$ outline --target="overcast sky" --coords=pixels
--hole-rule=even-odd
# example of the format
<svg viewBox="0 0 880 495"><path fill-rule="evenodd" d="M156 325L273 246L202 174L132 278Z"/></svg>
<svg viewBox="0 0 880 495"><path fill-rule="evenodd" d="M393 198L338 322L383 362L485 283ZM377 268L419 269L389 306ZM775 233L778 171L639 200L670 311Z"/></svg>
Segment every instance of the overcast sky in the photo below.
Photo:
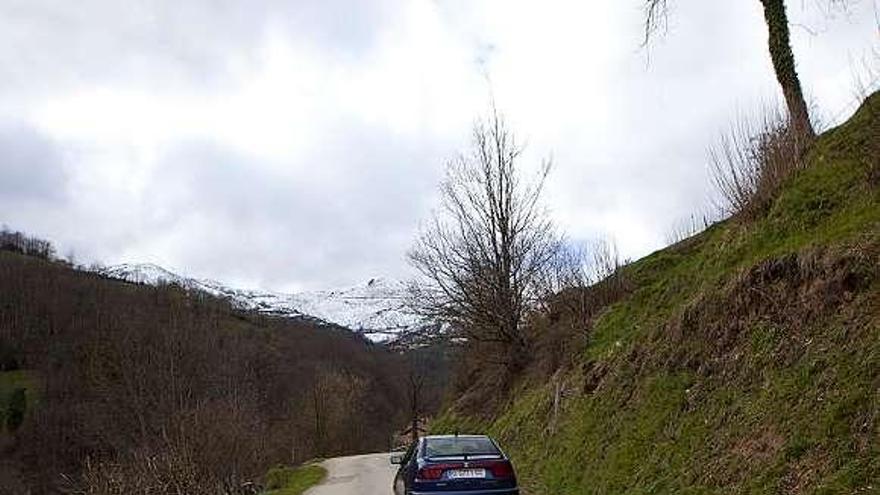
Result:
<svg viewBox="0 0 880 495"><path fill-rule="evenodd" d="M615 238L622 253L636 258L662 246L672 225L705 206L710 193L706 169L706 148L738 113L748 113L779 96L766 50L762 12L758 0L675 0L667 36L641 50L641 0L571 1L377 0L249 1L201 0L0 0L0 223L54 240L64 255L72 250L80 261L153 262L192 276L213 278L245 287L285 290L329 288L359 283L375 276L407 277L405 256L419 225L434 207L445 160L467 147L472 122L487 111L490 90L526 149L525 166L551 156L555 164L545 199L554 217L571 239ZM880 49L876 0L855 1L846 12L823 13L813 0L788 1L798 67L807 92L826 121L839 121L854 110L854 78Z"/></svg>

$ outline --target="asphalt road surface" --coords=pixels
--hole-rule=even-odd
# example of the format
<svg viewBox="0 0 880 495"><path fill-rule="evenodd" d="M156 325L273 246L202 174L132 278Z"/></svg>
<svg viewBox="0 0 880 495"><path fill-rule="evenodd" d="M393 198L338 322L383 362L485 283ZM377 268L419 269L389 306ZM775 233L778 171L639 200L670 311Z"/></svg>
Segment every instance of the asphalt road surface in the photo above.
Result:
<svg viewBox="0 0 880 495"><path fill-rule="evenodd" d="M305 495L392 495L392 484L396 471L397 466L390 464L390 454L382 453L330 459L321 463L328 470L328 476L322 484L307 491Z"/></svg>

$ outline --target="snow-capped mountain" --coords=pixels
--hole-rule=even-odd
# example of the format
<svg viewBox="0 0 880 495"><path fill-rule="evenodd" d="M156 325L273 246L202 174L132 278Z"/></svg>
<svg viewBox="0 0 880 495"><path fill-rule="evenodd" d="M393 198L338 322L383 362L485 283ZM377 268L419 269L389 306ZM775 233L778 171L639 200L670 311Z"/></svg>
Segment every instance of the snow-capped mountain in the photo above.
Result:
<svg viewBox="0 0 880 495"><path fill-rule="evenodd" d="M237 289L213 280L191 278L174 273L154 264L122 264L99 269L101 275L130 282L153 285L164 284L176 284L191 290L199 290L228 300L237 308L286 317L315 319L342 326L363 334L375 341L387 341L402 333L419 326L419 318L407 311L405 303L406 287L402 282L379 278L373 279L364 284L340 290L314 291L289 294L267 291Z"/></svg>

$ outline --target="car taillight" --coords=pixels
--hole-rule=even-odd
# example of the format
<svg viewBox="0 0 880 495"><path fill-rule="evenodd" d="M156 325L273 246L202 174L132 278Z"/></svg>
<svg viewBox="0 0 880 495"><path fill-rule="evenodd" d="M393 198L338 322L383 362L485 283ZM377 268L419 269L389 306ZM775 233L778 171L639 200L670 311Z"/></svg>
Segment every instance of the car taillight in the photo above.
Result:
<svg viewBox="0 0 880 495"><path fill-rule="evenodd" d="M436 466L432 466L430 467L425 467L420 469L418 473L417 478L421 480L436 480L441 478L443 472L443 468Z"/></svg>
<svg viewBox="0 0 880 495"><path fill-rule="evenodd" d="M495 461L487 463L485 467L492 473L493 477L505 479L508 478L513 478L515 474L513 467L509 461L505 460Z"/></svg>

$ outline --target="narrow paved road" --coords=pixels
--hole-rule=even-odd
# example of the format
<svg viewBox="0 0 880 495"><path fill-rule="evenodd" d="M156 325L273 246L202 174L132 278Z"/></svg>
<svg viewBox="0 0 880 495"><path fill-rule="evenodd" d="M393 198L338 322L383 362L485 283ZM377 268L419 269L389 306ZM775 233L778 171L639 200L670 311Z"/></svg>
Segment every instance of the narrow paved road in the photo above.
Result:
<svg viewBox="0 0 880 495"><path fill-rule="evenodd" d="M392 495L392 483L396 470L396 466L390 464L390 454L382 453L330 459L321 463L328 471L327 479L321 484L307 491L305 495Z"/></svg>

